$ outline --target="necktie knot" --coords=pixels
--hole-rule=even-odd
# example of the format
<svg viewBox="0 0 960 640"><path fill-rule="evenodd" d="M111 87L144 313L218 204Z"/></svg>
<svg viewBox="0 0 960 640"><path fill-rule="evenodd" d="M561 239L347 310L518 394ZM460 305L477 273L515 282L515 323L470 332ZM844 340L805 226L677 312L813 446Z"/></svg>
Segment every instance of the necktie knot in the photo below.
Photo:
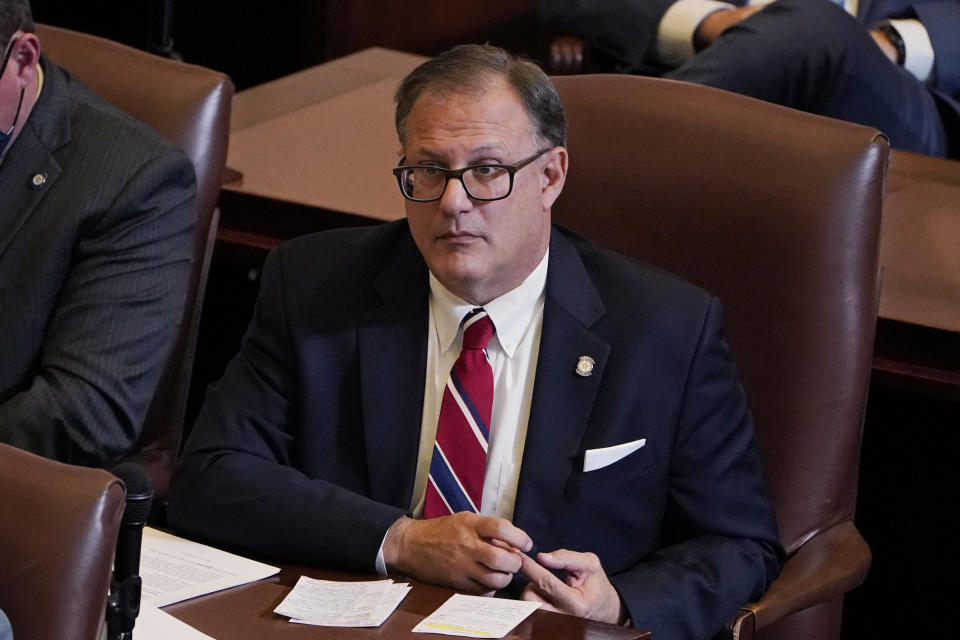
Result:
<svg viewBox="0 0 960 640"><path fill-rule="evenodd" d="M482 350L486 348L495 331L494 325L487 314L483 309L479 309L464 318L464 326L463 349L469 349Z"/></svg>

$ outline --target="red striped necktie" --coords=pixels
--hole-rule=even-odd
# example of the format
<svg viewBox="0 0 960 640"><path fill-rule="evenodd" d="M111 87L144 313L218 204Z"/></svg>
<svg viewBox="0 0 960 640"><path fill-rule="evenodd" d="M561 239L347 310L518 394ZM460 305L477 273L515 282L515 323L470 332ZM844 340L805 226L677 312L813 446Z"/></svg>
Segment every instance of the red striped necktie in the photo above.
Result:
<svg viewBox="0 0 960 640"><path fill-rule="evenodd" d="M493 324L484 310L477 307L465 317L462 349L451 371L443 395L425 499L423 517L431 518L463 511L480 512L485 471L493 394L493 372L484 352L495 330Z"/></svg>

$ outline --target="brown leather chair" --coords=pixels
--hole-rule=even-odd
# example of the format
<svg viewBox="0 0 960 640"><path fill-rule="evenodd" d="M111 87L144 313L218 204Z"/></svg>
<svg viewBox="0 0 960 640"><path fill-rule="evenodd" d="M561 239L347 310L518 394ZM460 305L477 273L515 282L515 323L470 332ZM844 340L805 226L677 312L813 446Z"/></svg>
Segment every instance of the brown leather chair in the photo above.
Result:
<svg viewBox="0 0 960 640"><path fill-rule="evenodd" d="M156 503L163 504L180 441L206 278L216 233L218 213L216 206L223 174L229 137L229 119L234 86L226 75L201 67L168 60L109 40L52 26L36 25L44 55L69 70L100 95L152 127L184 150L194 163L197 175L197 217L193 263L184 316L171 356L149 409L140 441L130 459L143 465L152 476Z"/></svg>
<svg viewBox="0 0 960 640"><path fill-rule="evenodd" d="M720 298L727 310L727 331L756 420L759 442L788 559L779 578L760 602L747 604L730 626L735 638L839 638L843 594L862 582L870 564L870 549L853 525L863 416L868 387L878 298L878 249L883 189L889 153L887 140L873 129L811 115L710 88L666 80L618 75L585 75L554 78L569 117L570 171L565 189L553 209L554 220L614 249L677 273Z"/></svg>
<svg viewBox="0 0 960 640"><path fill-rule="evenodd" d="M0 443L0 607L11 620L15 640L96 640L104 620L112 564L125 498L121 481L104 470L72 466L46 459Z"/></svg>

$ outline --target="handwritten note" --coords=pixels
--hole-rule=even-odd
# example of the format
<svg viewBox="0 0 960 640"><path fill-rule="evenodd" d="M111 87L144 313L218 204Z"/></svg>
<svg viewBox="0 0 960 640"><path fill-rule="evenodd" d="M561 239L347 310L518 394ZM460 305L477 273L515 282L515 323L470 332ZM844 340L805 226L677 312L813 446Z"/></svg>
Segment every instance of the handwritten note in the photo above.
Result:
<svg viewBox="0 0 960 640"><path fill-rule="evenodd" d="M502 638L540 606L539 603L495 598L454 594L444 604L413 628L412 632L429 633L478 638Z"/></svg>
<svg viewBox="0 0 960 640"><path fill-rule="evenodd" d="M302 575L294 588L275 609L275 613L290 617L290 622L323 626L360 627L379 627L396 608L410 590L409 584L395 583L390 579L361 582L342 582L312 579Z"/></svg>

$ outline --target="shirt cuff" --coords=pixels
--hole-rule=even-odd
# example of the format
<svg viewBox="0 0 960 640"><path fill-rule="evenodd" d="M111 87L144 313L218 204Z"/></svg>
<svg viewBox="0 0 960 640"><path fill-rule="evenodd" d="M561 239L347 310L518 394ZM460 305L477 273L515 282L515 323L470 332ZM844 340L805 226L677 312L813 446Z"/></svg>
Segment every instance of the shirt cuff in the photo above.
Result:
<svg viewBox="0 0 960 640"><path fill-rule="evenodd" d="M384 555L384 546L389 530L385 533L378 551L375 562L375 568L378 575L384 577L388 576Z"/></svg>
<svg viewBox="0 0 960 640"><path fill-rule="evenodd" d="M919 20L909 19L896 19L884 21L894 28L900 35L903 41L905 53L904 68L922 82L926 82L930 77L934 64L934 50L927 30Z"/></svg>
<svg viewBox="0 0 960 640"><path fill-rule="evenodd" d="M660 61L668 67L677 67L694 56L693 37L697 27L707 16L716 11L735 9L734 5L716 0L677 0L667 9L658 26L656 53Z"/></svg>

